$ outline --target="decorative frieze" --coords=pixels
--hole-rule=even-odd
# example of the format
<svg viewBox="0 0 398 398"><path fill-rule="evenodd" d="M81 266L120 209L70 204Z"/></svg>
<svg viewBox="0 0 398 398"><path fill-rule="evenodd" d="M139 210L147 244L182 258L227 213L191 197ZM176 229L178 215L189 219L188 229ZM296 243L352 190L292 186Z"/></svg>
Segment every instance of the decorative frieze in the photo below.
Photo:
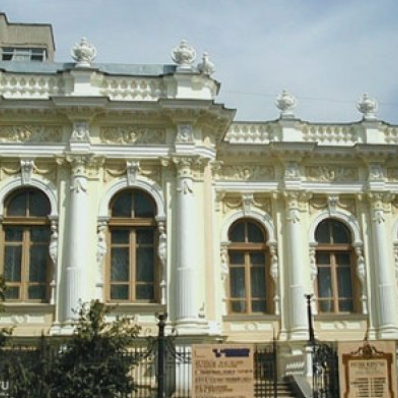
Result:
<svg viewBox="0 0 398 398"><path fill-rule="evenodd" d="M253 165L241 165L237 166L227 165L222 165L217 172L218 179L222 181L224 180L243 181L260 181L275 180L275 171L273 166Z"/></svg>
<svg viewBox="0 0 398 398"><path fill-rule="evenodd" d="M161 129L150 129L145 127L133 126L120 126L118 127L104 127L100 129L100 138L101 142L109 144L126 144L135 145L158 144L165 144L166 140L166 135L165 130Z"/></svg>
<svg viewBox="0 0 398 398"><path fill-rule="evenodd" d="M359 173L358 168L354 167L343 166L333 165L316 165L312 166L308 166L305 168L306 178L308 181L331 182L337 181L341 182L352 181L358 181L359 177Z"/></svg>
<svg viewBox="0 0 398 398"><path fill-rule="evenodd" d="M48 142L57 143L62 142L62 128L59 126L49 126L30 124L19 124L21 125L0 126L0 143L5 143L9 142L14 143L37 142Z"/></svg>

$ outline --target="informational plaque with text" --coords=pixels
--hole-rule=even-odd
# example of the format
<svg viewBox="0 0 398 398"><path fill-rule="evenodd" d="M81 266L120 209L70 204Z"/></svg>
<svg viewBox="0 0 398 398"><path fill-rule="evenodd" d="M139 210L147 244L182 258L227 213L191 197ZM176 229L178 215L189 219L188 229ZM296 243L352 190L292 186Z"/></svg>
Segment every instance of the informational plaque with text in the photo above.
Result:
<svg viewBox="0 0 398 398"><path fill-rule="evenodd" d="M339 343L340 380L342 397L347 398L396 398L395 352L395 343L391 342L383 342L371 341L373 342L349 343Z"/></svg>
<svg viewBox="0 0 398 398"><path fill-rule="evenodd" d="M192 378L193 398L245 398L254 396L254 346L245 344L240 345L234 344L214 344L205 345L201 344L192 346L192 368L193 376Z"/></svg>

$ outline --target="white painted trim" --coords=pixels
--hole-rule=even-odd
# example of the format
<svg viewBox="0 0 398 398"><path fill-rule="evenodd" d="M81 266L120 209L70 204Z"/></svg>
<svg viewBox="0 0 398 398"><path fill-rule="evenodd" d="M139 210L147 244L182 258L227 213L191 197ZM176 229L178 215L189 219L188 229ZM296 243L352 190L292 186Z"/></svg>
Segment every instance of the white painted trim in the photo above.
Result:
<svg viewBox="0 0 398 398"><path fill-rule="evenodd" d="M22 180L20 175L3 180L0 184L0 216L4 215L4 201L7 196L13 191L17 189L29 187L34 187L38 189L44 193L49 200L51 208L51 212L49 216L54 217L58 217L56 188L52 182L48 180L41 177L36 176L32 176L29 183L23 184Z"/></svg>
<svg viewBox="0 0 398 398"><path fill-rule="evenodd" d="M150 195L154 200L156 204L157 209L157 213L156 218L159 219L165 218L165 207L163 195L161 188L155 183L147 180L139 176L138 175L134 184L130 185L128 183L127 177L121 177L111 182L108 187L100 203L98 217L108 217L109 203L116 193L124 189L129 188L133 189L136 188L141 189Z"/></svg>
<svg viewBox="0 0 398 398"><path fill-rule="evenodd" d="M330 218L338 220L343 222L348 227L351 232L353 238L352 245L362 245L363 243L361 237L359 224L356 218L350 213L346 211L340 209L336 210L325 210L318 214L312 221L309 230L309 234L308 238L309 244L316 244L315 235L315 231L317 227L320 223L326 219Z"/></svg>
<svg viewBox="0 0 398 398"><path fill-rule="evenodd" d="M224 221L221 231L221 244L225 244L229 243L228 234L229 229L232 224L236 221L240 219L246 218L251 218L255 220L261 224L266 230L268 234L268 239L267 243L275 243L275 228L272 220L270 216L266 212L255 209L250 210L252 211L246 212L242 210L237 211L229 215Z"/></svg>

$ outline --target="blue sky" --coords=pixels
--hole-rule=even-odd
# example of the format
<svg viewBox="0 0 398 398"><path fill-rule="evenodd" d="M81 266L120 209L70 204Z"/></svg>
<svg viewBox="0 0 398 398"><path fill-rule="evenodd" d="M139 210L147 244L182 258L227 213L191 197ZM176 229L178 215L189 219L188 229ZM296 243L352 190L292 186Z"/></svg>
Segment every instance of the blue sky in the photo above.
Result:
<svg viewBox="0 0 398 398"><path fill-rule="evenodd" d="M10 22L52 23L57 47L56 62L71 61L70 48L84 36L98 48L97 62L114 63L171 63L170 52L182 39L186 39L197 51L199 59L204 51L208 52L216 67L215 78L222 83L218 102L224 103L226 107L238 109L237 120L261 121L278 118L278 111L274 105L276 96L284 89L289 90L298 100L296 115L304 120L314 121L343 122L360 120L360 115L356 108L357 99L366 92L379 101L378 118L398 125L398 1L393 0L94 0L0 0L0 10L6 13Z"/></svg>

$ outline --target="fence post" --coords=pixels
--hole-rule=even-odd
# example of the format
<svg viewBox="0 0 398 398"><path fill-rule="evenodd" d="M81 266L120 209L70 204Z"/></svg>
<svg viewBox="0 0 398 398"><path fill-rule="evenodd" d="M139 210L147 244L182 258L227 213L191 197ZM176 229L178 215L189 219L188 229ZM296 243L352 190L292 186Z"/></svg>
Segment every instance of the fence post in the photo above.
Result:
<svg viewBox="0 0 398 398"><path fill-rule="evenodd" d="M165 328L166 324L167 314L163 313L158 315L158 354L158 367L157 382L158 386L157 393L157 398L165 398L165 365L164 367L165 361Z"/></svg>

